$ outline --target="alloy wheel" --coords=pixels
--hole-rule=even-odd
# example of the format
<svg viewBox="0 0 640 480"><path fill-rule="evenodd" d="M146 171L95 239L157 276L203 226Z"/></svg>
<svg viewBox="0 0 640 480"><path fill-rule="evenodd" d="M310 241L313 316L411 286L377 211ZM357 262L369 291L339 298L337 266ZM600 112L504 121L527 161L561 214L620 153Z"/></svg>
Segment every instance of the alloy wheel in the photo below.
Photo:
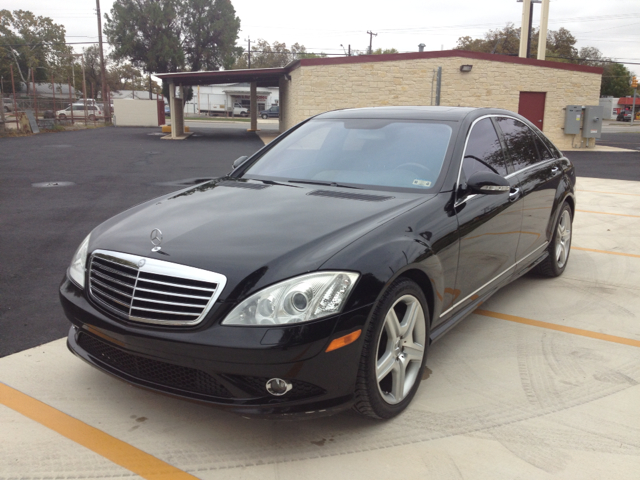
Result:
<svg viewBox="0 0 640 480"><path fill-rule="evenodd" d="M564 210L558 223L556 235L555 255L558 268L563 268L567 260L569 253L571 241L571 216L569 210Z"/></svg>
<svg viewBox="0 0 640 480"><path fill-rule="evenodd" d="M389 404L398 404L408 395L417 380L424 357L425 352L426 330L424 313L420 301L412 295L404 295L397 300L386 314L383 327L378 338L375 372L378 388L383 400Z"/></svg>

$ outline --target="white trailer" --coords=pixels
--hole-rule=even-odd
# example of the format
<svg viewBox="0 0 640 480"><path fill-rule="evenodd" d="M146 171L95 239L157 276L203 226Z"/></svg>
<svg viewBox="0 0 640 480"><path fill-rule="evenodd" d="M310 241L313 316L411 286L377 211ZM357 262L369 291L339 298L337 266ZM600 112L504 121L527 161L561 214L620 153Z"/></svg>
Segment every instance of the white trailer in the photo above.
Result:
<svg viewBox="0 0 640 480"><path fill-rule="evenodd" d="M228 104L227 95L223 94L217 94L209 93L207 94L200 94L199 111L210 116L241 116L245 117L248 116L249 112L247 107L243 107L240 103Z"/></svg>

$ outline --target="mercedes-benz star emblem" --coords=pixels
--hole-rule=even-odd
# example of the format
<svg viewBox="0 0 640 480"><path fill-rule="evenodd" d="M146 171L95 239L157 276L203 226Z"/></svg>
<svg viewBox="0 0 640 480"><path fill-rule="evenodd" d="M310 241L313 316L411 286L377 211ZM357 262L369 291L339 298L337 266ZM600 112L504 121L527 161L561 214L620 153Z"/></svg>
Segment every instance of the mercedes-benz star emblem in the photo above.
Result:
<svg viewBox="0 0 640 480"><path fill-rule="evenodd" d="M154 247L152 248L152 252L156 252L160 250L161 248L161 244L163 239L163 235L161 231L157 228L153 230L152 231L150 235L150 239Z"/></svg>

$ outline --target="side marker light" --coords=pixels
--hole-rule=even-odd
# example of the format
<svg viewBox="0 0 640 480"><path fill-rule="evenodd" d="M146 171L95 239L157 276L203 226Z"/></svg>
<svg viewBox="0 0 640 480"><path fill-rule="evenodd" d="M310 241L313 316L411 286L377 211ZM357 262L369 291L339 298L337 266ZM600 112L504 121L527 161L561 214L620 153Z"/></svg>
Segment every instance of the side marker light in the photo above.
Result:
<svg viewBox="0 0 640 480"><path fill-rule="evenodd" d="M341 348L350 344L356 341L360 337L361 333L361 329L353 332L349 334L335 339L330 343L325 352L329 352Z"/></svg>

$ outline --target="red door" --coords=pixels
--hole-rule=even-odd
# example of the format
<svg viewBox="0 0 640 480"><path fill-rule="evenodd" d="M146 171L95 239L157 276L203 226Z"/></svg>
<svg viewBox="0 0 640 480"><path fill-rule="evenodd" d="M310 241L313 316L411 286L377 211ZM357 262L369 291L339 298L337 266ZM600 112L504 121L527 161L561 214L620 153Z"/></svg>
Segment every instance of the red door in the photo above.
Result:
<svg viewBox="0 0 640 480"><path fill-rule="evenodd" d="M543 121L545 108L546 94L545 92L520 92L518 113L530 121L542 131L543 129Z"/></svg>

